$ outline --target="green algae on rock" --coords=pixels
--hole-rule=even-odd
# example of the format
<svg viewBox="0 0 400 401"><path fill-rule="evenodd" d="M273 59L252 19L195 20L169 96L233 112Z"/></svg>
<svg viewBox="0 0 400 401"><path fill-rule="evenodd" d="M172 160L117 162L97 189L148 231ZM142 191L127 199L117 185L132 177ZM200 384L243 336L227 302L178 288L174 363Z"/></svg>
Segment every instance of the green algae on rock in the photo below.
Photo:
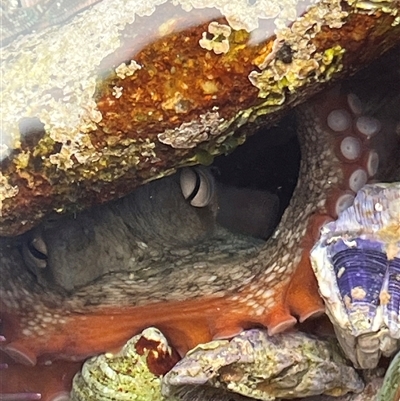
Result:
<svg viewBox="0 0 400 401"><path fill-rule="evenodd" d="M398 401L400 398L400 350L395 356L391 362L387 371L384 379L383 384L377 396L376 401Z"/></svg>
<svg viewBox="0 0 400 401"><path fill-rule="evenodd" d="M86 9L61 26L47 26L13 40L2 51L3 96L2 117L3 142L1 149L0 234L15 235L29 229L50 212L74 211L126 194L137 185L173 172L179 167L202 162L206 154L208 163L216 155L230 151L258 126L271 123L288 108L312 95L326 82L364 65L399 41L398 2L363 2L364 8L357 3L322 0L306 10L308 3L269 1L267 9L261 3L247 4L241 2L205 1L201 9L195 1L183 0L172 3L161 0L142 3L132 0L103 0Z"/></svg>

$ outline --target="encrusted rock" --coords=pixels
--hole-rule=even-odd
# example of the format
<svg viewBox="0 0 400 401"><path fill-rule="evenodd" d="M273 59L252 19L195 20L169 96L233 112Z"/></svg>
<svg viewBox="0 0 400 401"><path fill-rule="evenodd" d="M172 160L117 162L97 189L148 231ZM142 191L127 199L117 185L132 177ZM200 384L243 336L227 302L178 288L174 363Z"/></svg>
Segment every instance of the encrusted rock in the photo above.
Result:
<svg viewBox="0 0 400 401"><path fill-rule="evenodd" d="M384 379L383 384L378 394L376 401L396 401L400 400L400 350L396 355L391 362Z"/></svg>
<svg viewBox="0 0 400 401"><path fill-rule="evenodd" d="M75 15L76 9L63 0L54 7L50 1L44 0L28 9L20 8L9 0L2 12L2 36L6 45L1 54L2 82L2 141L0 152L2 165L0 199L0 235L14 235L28 230L50 212L73 211L126 194L141 183L170 173L180 166L201 163L210 163L215 155L228 152L243 142L247 134L259 125L271 123L286 109L315 93L326 82L364 65L400 40L398 1L345 2L322 0L306 10L309 2L299 3L294 0L249 3L242 1L204 1L202 7L190 0L171 2L160 0L141 2L134 0L83 1L76 8L92 6ZM63 26L56 24L70 18Z"/></svg>
<svg viewBox="0 0 400 401"><path fill-rule="evenodd" d="M339 396L349 392L360 392L363 388L363 383L353 368L347 365L334 343L314 338L303 333L288 333L270 336L264 331L255 329L246 331L230 340L221 340L198 346L192 350L169 372L163 377L163 395L171 396L182 391L182 387L193 386L210 386L229 391L260 400L273 400L281 398L297 398L320 394L328 394Z"/></svg>

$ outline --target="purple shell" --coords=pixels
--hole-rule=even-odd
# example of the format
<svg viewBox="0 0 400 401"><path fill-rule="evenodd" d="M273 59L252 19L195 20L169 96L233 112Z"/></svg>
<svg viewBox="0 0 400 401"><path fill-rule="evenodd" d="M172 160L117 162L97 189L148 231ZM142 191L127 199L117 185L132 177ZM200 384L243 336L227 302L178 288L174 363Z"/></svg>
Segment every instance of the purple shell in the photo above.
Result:
<svg viewBox="0 0 400 401"><path fill-rule="evenodd" d="M384 320L386 325L388 326L391 333L397 333L397 337L394 338L400 338L400 321L399 323L400 317L400 258L396 257L389 262L389 266L387 275L388 277L388 292L391 296L390 300L384 308Z"/></svg>
<svg viewBox="0 0 400 401"><path fill-rule="evenodd" d="M368 322L370 322L368 329L372 329L372 322L380 302L380 294L384 287L384 282L387 275L388 267L388 263L386 255L382 250L382 243L357 238L349 243L340 239L336 242L328 246L327 253L335 272L338 288L348 314L358 313L361 309Z"/></svg>
<svg viewBox="0 0 400 401"><path fill-rule="evenodd" d="M368 185L358 192L353 205L340 214L336 221L326 224L321 230L321 236L311 252L311 262L318 281L320 292L325 301L327 313L335 327L336 331L346 344L343 348L347 351L361 342L365 349L375 341L381 342L378 347L385 355L393 353L400 345L400 183Z"/></svg>

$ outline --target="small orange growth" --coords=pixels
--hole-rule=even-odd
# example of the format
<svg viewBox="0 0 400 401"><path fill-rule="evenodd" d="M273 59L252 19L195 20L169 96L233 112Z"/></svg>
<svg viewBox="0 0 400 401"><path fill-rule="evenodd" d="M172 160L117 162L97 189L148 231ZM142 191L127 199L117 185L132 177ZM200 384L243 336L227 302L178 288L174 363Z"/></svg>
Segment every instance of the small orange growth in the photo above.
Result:
<svg viewBox="0 0 400 401"><path fill-rule="evenodd" d="M136 352L140 355L144 355L147 351L148 353L146 360L149 370L154 374L159 376L165 374L181 359L175 350L171 348L170 350L164 350L160 343L154 340L148 339L146 337L142 336L137 342L135 346Z"/></svg>

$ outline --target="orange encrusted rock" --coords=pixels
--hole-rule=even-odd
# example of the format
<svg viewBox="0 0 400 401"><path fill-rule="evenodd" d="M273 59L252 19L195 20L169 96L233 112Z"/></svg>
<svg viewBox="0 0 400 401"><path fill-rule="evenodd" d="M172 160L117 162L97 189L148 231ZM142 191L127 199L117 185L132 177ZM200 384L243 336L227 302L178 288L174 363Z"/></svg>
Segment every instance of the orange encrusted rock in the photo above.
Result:
<svg viewBox="0 0 400 401"><path fill-rule="evenodd" d="M205 1L202 7L190 1L137 3L133 1L112 0L100 2L88 1L69 7L64 1L58 11L47 1L30 6L31 20L22 18L19 26L11 23L19 9L4 15L2 63L2 135L0 186L0 234L7 236L19 234L29 229L50 212L74 211L124 195L140 184L172 172L181 165L209 164L215 155L231 152L258 126L272 123L287 109L311 96L329 81L345 76L368 63L400 40L399 6L397 1L383 3L373 1L368 5L352 1L320 1L309 8L293 0L271 1L268 10L260 4L229 3ZM62 19L68 19L61 25L56 25Z"/></svg>

